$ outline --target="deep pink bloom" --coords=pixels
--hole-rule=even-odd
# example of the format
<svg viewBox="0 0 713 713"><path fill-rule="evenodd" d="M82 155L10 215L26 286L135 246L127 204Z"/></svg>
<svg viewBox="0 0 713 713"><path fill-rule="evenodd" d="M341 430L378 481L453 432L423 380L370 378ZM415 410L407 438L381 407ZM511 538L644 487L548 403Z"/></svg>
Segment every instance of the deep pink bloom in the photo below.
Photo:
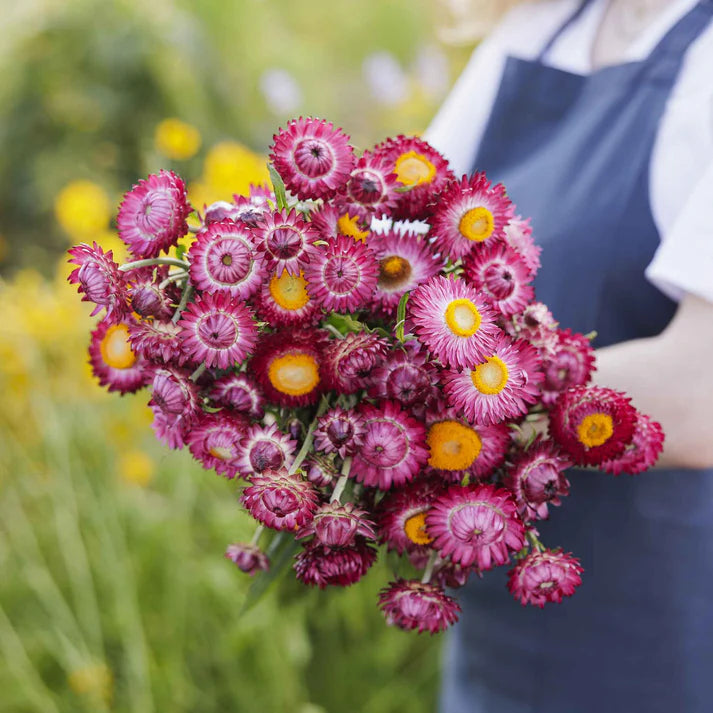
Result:
<svg viewBox="0 0 713 713"><path fill-rule="evenodd" d="M353 312L366 304L372 296L377 284L379 269L374 253L365 243L356 241L350 237L339 235L322 248L304 269L304 276L307 281L307 289L311 297L326 311Z"/></svg>
<svg viewBox="0 0 713 713"><path fill-rule="evenodd" d="M396 191L396 175L392 173L386 160L365 150L350 175L344 191L343 200L348 213L352 215L356 214L366 221L371 215L379 216L389 213L396 204L399 195Z"/></svg>
<svg viewBox="0 0 713 713"><path fill-rule="evenodd" d="M268 426L264 426L258 423L249 427L242 442L238 468L245 477L249 477L251 473L261 473L267 470L275 471L289 467L292 463L297 443L287 435L281 432L274 423Z"/></svg>
<svg viewBox="0 0 713 713"><path fill-rule="evenodd" d="M310 213L310 220L312 225L320 234L322 239L329 240L341 235L355 239L366 239L370 231L370 220L363 220L353 208L351 212L340 199L336 199L317 208Z"/></svg>
<svg viewBox="0 0 713 713"><path fill-rule="evenodd" d="M466 368L477 362L478 358L490 348L494 339L500 332L495 323L495 315L476 290L465 282L439 275L431 278L412 292L407 307L418 337L431 354L444 365L460 368Z"/></svg>
<svg viewBox="0 0 713 713"><path fill-rule="evenodd" d="M71 284L77 284L79 293L83 295L82 301L93 302L96 306L90 316L97 314L102 308L106 308L106 318L110 318L114 321L119 321L130 313L127 303L128 294L124 276L119 270L119 266L113 259L112 251L105 252L95 241L92 247L84 243L72 247L68 252L71 257L68 262L79 266L70 273L68 280Z"/></svg>
<svg viewBox="0 0 713 713"><path fill-rule="evenodd" d="M533 278L541 266L540 257L542 248L535 244L532 234L532 230L529 218L524 220L519 216L512 217L504 230L504 234L505 242L512 248L517 251L525 262Z"/></svg>
<svg viewBox="0 0 713 713"><path fill-rule="evenodd" d="M393 625L405 630L416 630L420 633L427 631L432 634L444 631L458 620L461 609L456 600L448 596L442 588L434 584L425 584L415 580L411 581L399 579L382 590L379 595L379 606L386 618L388 624Z"/></svg>
<svg viewBox="0 0 713 713"><path fill-rule="evenodd" d="M556 340L550 347L552 353L543 360L543 366L544 380L541 386L543 403L548 404L554 403L560 393L570 387L586 385L590 380L595 369L595 354L590 341L584 335L567 330L556 330Z"/></svg>
<svg viewBox="0 0 713 713"><path fill-rule="evenodd" d="M354 410L346 410L337 406L329 410L319 419L317 427L314 432L314 448L325 453L338 453L341 458L351 455L363 444L364 433L365 429L362 417Z"/></svg>
<svg viewBox="0 0 713 713"><path fill-rule="evenodd" d="M632 475L638 474L652 467L657 460L663 448L664 438L664 433L661 425L644 414L637 411L635 429L631 443L626 448L622 454L615 459L606 461L600 465L601 469L614 475L625 473Z"/></svg>
<svg viewBox="0 0 713 713"><path fill-rule="evenodd" d="M298 275L291 275L284 271L281 276L274 274L269 275L262 283L256 301L256 310L261 320L267 322L273 327L292 326L312 324L320 320L322 313L319 305L310 296L307 290L307 283L302 272Z"/></svg>
<svg viewBox="0 0 713 713"><path fill-rule="evenodd" d="M247 419L241 415L224 410L217 413L206 413L202 414L198 423L192 426L186 437L187 443L194 458L200 461L205 469L213 468L218 473L230 479L240 475L240 460L242 453L242 441L246 434L248 425Z"/></svg>
<svg viewBox="0 0 713 713"><path fill-rule="evenodd" d="M331 502L321 505L315 513L313 519L297 533L296 537L300 539L315 535L315 541L327 547L334 548L352 546L355 542L355 538L360 537L372 540L376 538L374 525L368 517L366 511L349 502L342 504L338 502Z"/></svg>
<svg viewBox="0 0 713 713"><path fill-rule="evenodd" d="M576 465L597 465L618 458L632 441L638 414L626 395L611 389L600 387L587 387L582 386L572 388L561 393L550 412L550 435Z"/></svg>
<svg viewBox="0 0 713 713"><path fill-rule="evenodd" d="M436 499L426 517L427 530L434 539L433 545L443 557L450 557L452 561L466 567L475 563L480 570L487 570L494 566L501 565L509 560L511 551L519 551L525 544L524 527L517 514L516 505L509 491L490 485L451 486L445 494Z"/></svg>
<svg viewBox="0 0 713 713"><path fill-rule="evenodd" d="M211 400L217 404L228 407L253 419L261 419L264 414L264 397L258 385L246 374L229 374L214 381L211 388L210 395Z"/></svg>
<svg viewBox="0 0 713 713"><path fill-rule="evenodd" d="M569 553L565 554L562 550L533 551L509 572L508 588L516 599L524 606L529 604L543 608L546 602L561 602L563 597L572 595L580 584L583 570L578 559Z"/></svg>
<svg viewBox="0 0 713 713"><path fill-rule="evenodd" d="M364 405L360 410L365 426L364 443L353 458L351 474L357 481L386 491L393 485L399 486L413 478L428 459L428 451L425 445L425 427L422 423L413 418L396 403L387 401L378 406Z"/></svg>
<svg viewBox="0 0 713 713"><path fill-rule="evenodd" d="M355 157L347 135L343 131L327 121L315 118L303 118L289 120L285 129L281 129L274 136L274 142L271 148L270 158L284 182L286 187L301 200L325 198L329 198L344 187L355 162Z"/></svg>
<svg viewBox="0 0 713 713"><path fill-rule="evenodd" d="M127 289L132 311L145 318L152 318L163 320L171 318L174 312L173 299L168 290L160 287L160 282L168 276L168 267L162 267L156 268L146 267L130 271L126 276Z"/></svg>
<svg viewBox="0 0 713 713"><path fill-rule="evenodd" d="M241 502L256 520L273 529L291 531L304 526L311 521L318 504L318 493L311 484L297 475L290 475L284 467L278 470L266 469L251 476L249 486L245 488L241 497Z"/></svg>
<svg viewBox="0 0 713 713"><path fill-rule="evenodd" d="M196 362L204 362L206 366L226 369L242 362L255 345L257 338L257 329L251 312L240 298L231 297L225 294L210 294L202 293L184 311L178 324L182 327L181 337L183 351Z"/></svg>
<svg viewBox="0 0 713 713"><path fill-rule="evenodd" d="M130 324L129 336L132 348L136 354L140 354L150 361L156 362L173 363L181 366L189 358L182 351L180 334L183 328L171 321L151 320L144 320Z"/></svg>
<svg viewBox="0 0 713 713"><path fill-rule="evenodd" d="M314 453L304 460L301 468L308 480L316 486L322 488L333 488L340 476L339 470L336 467L332 459L318 453Z"/></svg>
<svg viewBox="0 0 713 713"><path fill-rule="evenodd" d="M248 228L229 221L225 221L212 224L198 235L188 254L191 282L199 290L210 293L223 293L246 300L256 292L267 276L263 258L254 245L254 239Z"/></svg>
<svg viewBox="0 0 713 713"><path fill-rule="evenodd" d="M362 332L356 333L347 333L344 339L331 340L325 348L323 370L326 388L344 394L351 394L369 386L371 375L377 364L381 363L387 351L387 343L375 333Z"/></svg>
<svg viewBox="0 0 713 713"><path fill-rule="evenodd" d="M252 576L260 571L268 571L270 566L269 560L265 553L256 545L248 543L235 543L228 545L225 553L225 557L235 563L240 570Z"/></svg>
<svg viewBox="0 0 713 713"><path fill-rule="evenodd" d="M296 556L294 567L298 581L310 586L318 586L321 590L327 586L349 586L360 580L376 560L376 550L361 538L357 538L354 545L341 548L332 548L319 544L317 540L310 541L305 544L303 551Z"/></svg>
<svg viewBox="0 0 713 713"><path fill-rule="evenodd" d="M187 371L170 366L154 368L153 373L152 397L149 403L154 413L154 429L158 438L172 448L182 448L190 430L201 414L197 387L190 379Z"/></svg>
<svg viewBox="0 0 713 713"><path fill-rule="evenodd" d="M464 371L449 370L442 372L442 382L448 403L463 414L473 423L487 425L495 424L525 414L530 404L534 404L539 398L539 385L543 379L540 358L535 348L522 339L514 341L502 332L494 341L490 349L484 352L482 358L472 361Z"/></svg>
<svg viewBox="0 0 713 713"><path fill-rule="evenodd" d="M183 180L171 171L162 170L157 174L151 174L146 179L142 179L125 194L119 209L117 220L119 235L129 248L132 254L138 258L152 258L158 256L161 251L166 251L188 232L186 220L192 209L186 198L186 189Z"/></svg>

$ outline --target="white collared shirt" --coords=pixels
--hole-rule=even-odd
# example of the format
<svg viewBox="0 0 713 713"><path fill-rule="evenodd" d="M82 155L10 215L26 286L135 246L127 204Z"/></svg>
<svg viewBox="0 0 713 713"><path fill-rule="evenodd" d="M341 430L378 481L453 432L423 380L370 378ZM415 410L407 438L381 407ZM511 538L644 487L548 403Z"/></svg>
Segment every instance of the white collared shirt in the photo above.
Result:
<svg viewBox="0 0 713 713"><path fill-rule="evenodd" d="M652 213L661 237L661 244L646 271L647 278L676 301L689 291L713 302L713 26L712 22L688 49L681 71L667 103L654 146L650 172L650 196ZM424 137L447 157L457 176L470 171L498 89L506 56L512 55L525 59L535 59L549 38L578 5L580 0L549 0L545 2L516 6L478 47ZM591 49L606 1L594 0L577 21L563 33L547 54L545 63L564 70L585 75L591 72ZM696 4L697 0L674 0L628 50L625 61L643 60L673 24Z"/></svg>

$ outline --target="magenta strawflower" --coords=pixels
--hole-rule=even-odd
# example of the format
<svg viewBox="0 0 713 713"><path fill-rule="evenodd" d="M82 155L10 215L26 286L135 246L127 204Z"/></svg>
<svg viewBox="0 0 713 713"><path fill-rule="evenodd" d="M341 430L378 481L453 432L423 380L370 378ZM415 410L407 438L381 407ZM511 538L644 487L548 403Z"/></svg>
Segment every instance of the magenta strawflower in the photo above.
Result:
<svg viewBox="0 0 713 713"><path fill-rule="evenodd" d="M266 554L256 545L248 543L236 543L228 545L225 553L225 557L230 560L243 572L252 576L261 571L269 571L270 563Z"/></svg>
<svg viewBox="0 0 713 713"><path fill-rule="evenodd" d="M323 373L325 381L325 388L344 394L351 394L368 387L371 382L371 375L376 366L381 363L387 351L388 346L386 341L375 334L366 332L356 333L351 332L342 339L331 340L327 345L324 354Z"/></svg>
<svg viewBox="0 0 713 713"><path fill-rule="evenodd" d="M420 633L427 631L432 634L444 631L458 620L461 609L456 600L448 596L442 588L435 584L399 579L382 590L379 595L379 606L386 618L388 624L393 625L405 630L416 630Z"/></svg>
<svg viewBox="0 0 713 713"><path fill-rule="evenodd" d="M168 267L162 266L157 268L146 267L133 270L126 274L127 292L132 311L144 318L154 318L160 320L170 319L174 313L173 297L167 289L162 289L159 285L168 275Z"/></svg>
<svg viewBox="0 0 713 713"><path fill-rule="evenodd" d="M316 511L312 520L295 535L299 539L314 536L315 542L330 548L348 547L353 545L357 537L374 540L376 536L374 525L367 516L367 512L351 503L328 502L322 505Z"/></svg>
<svg viewBox="0 0 713 713"><path fill-rule="evenodd" d="M256 308L259 318L274 327L303 325L317 322L323 316L320 307L309 295L303 271L298 275L292 275L285 271L281 276L273 274L263 281L256 302Z"/></svg>
<svg viewBox="0 0 713 713"><path fill-rule="evenodd" d="M442 557L450 557L452 561L466 567L475 564L481 570L504 564L509 560L511 552L521 550L525 544L524 527L517 514L517 507L509 491L490 485L451 486L446 493L435 500L426 516L426 527L429 534L434 538L433 547L438 550Z"/></svg>
<svg viewBox="0 0 713 713"><path fill-rule="evenodd" d="M391 172L386 160L382 157L377 156L366 150L358 161L350 176L345 188L343 198L346 209L349 214L356 214L366 221L371 215L379 216L389 213L396 203L400 195L396 192L397 182L396 174Z"/></svg>
<svg viewBox="0 0 713 713"><path fill-rule="evenodd" d="M630 475L638 474L652 467L656 462L663 448L664 438L664 433L660 424L644 414L637 412L635 428L632 440L621 455L614 459L606 461L599 466L605 472L615 475L626 473Z"/></svg>
<svg viewBox="0 0 713 713"><path fill-rule="evenodd" d="M241 445L241 451L238 466L242 474L248 478L252 472L259 474L267 470L275 471L289 467L294 459L297 443L287 435L281 432L275 423L268 426L264 426L258 423L248 427Z"/></svg>
<svg viewBox="0 0 713 713"><path fill-rule="evenodd" d="M521 256L530 272L531 278L535 276L541 266L540 257L542 248L535 244L532 234L532 229L530 223L530 219L523 220L521 216L513 216L504 228L504 234L505 242Z"/></svg>
<svg viewBox="0 0 713 713"><path fill-rule="evenodd" d="M601 387L589 387L579 386L561 393L550 412L549 430L551 436L576 465L596 465L618 458L632 441L638 414L627 396L614 390Z"/></svg>
<svg viewBox="0 0 713 713"><path fill-rule="evenodd" d="M321 590L327 586L349 586L359 581L373 564L376 558L376 550L362 538L358 538L352 546L337 548L332 548L322 545L316 540L310 541L305 544L303 549L296 557L294 567L298 580L309 586L318 586Z"/></svg>
<svg viewBox="0 0 713 713"><path fill-rule="evenodd" d="M331 203L325 204L312 211L310 215L311 224L320 234L322 239L329 240L341 235L363 242L370 236L370 220L364 220L354 211L350 212L340 199L336 199Z"/></svg>
<svg viewBox="0 0 713 713"><path fill-rule="evenodd" d="M210 393L210 398L215 404L228 407L253 419L261 419L264 414L264 396L256 382L246 374L229 374L214 381Z"/></svg>
<svg viewBox="0 0 713 713"><path fill-rule="evenodd" d="M122 394L132 393L147 385L151 381L152 373L149 364L143 356L132 348L129 337L132 320L117 322L104 319L91 334L89 350L89 360L92 370L100 385L108 387L108 391L116 391Z"/></svg>
<svg viewBox="0 0 713 713"><path fill-rule="evenodd" d="M105 319L110 318L114 321L119 321L129 314L127 285L118 265L113 259L113 254L112 250L105 252L95 241L92 247L84 243L72 247L68 252L71 257L68 262L79 266L70 273L68 280L71 284L78 284L78 293L82 294L82 301L92 302L96 305L90 316L96 315L102 308L106 308Z"/></svg>
<svg viewBox="0 0 713 713"><path fill-rule="evenodd" d="M266 271L262 255L255 249L253 237L248 228L229 221L215 222L199 234L189 250L190 276L192 284L201 291L211 293L223 293L246 300L254 294L265 279Z"/></svg>
<svg viewBox="0 0 713 713"><path fill-rule="evenodd" d="M314 118L300 118L289 121L285 129L281 129L273 136L274 142L271 148L270 159L289 190L302 200L325 198L329 198L344 187L355 162L355 157L347 135L343 131L327 121Z"/></svg>
<svg viewBox="0 0 713 713"><path fill-rule="evenodd" d="M291 531L304 526L311 521L318 505L318 493L311 484L297 475L290 475L284 467L278 470L266 469L251 476L249 486L245 488L241 497L241 502L256 520L271 529Z"/></svg>
<svg viewBox="0 0 713 713"><path fill-rule="evenodd" d="M284 211L265 212L253 230L256 247L265 259L268 270L280 276L286 271L291 275L299 275L304 267L313 262L319 252L313 243L321 237L317 230L294 209Z"/></svg>
<svg viewBox="0 0 713 713"><path fill-rule="evenodd" d="M480 243L500 241L504 239L504 231L514 212L513 206L506 194L503 184L491 185L483 172L476 172L470 177L464 176L458 181L452 181L440 195L431 219L432 232L435 248L454 261L468 254Z"/></svg>
<svg viewBox="0 0 713 713"><path fill-rule="evenodd" d="M136 258L150 258L157 257L161 251L167 251L183 236L189 231L186 220L192 209L186 198L186 189L183 180L171 171L162 170L157 174L151 174L146 179L142 179L125 194L119 209L117 220L119 235Z"/></svg>
<svg viewBox="0 0 713 713"><path fill-rule="evenodd" d="M322 248L304 269L304 276L307 281L307 289L311 297L326 311L352 312L365 305L373 294L378 280L379 268L373 251L363 242L358 242L351 238L339 235Z"/></svg>
<svg viewBox="0 0 713 713"><path fill-rule="evenodd" d="M325 453L337 453L342 459L352 454L363 444L364 432L364 425L362 417L355 410L346 410L337 406L329 410L319 419L317 427L314 432L314 448Z"/></svg>
<svg viewBox="0 0 713 713"><path fill-rule="evenodd" d="M582 568L578 559L569 553L565 554L562 550L533 551L509 572L508 588L516 599L524 606L529 604L543 608L547 602L561 602L563 597L573 595L576 589L581 583Z"/></svg>
<svg viewBox="0 0 713 713"><path fill-rule="evenodd" d="M481 355L490 349L494 339L500 332L495 323L495 315L477 291L462 280L455 280L439 275L431 278L412 292L407 307L418 338L428 351L444 365L460 368L467 367L477 362Z"/></svg>
<svg viewBox="0 0 713 713"><path fill-rule="evenodd" d="M533 279L525 262L514 250L503 243L488 243L473 250L463 259L464 278L483 295L487 297L488 302L498 313L508 317L522 311L534 297L534 288L528 283Z"/></svg>
<svg viewBox="0 0 713 713"><path fill-rule="evenodd" d="M314 453L304 460L301 468L307 479L316 486L320 488L328 488L332 490L340 476L340 472L335 465L333 459L318 453Z"/></svg>
<svg viewBox="0 0 713 713"><path fill-rule="evenodd" d="M217 413L202 413L198 423L192 426L186 438L187 443L194 458L201 462L205 469L214 469L218 473L230 479L240 475L240 457L242 453L242 440L247 432L248 422L246 418L241 415L224 410Z"/></svg>
<svg viewBox="0 0 713 713"><path fill-rule="evenodd" d="M201 413L198 398L198 389L189 377L189 372L169 366L157 367L153 370L153 390L151 400L149 404L154 414L153 427L158 439L165 443L172 449L181 449L185 444L185 440L190 428L196 421Z"/></svg>
<svg viewBox="0 0 713 713"><path fill-rule="evenodd" d="M379 267L378 282L372 300L374 309L388 316L394 316L400 299L404 293L414 289L439 272L443 262L437 259L428 242L412 232L398 232L393 230L374 236L368 244L374 251Z"/></svg>
<svg viewBox="0 0 713 713"><path fill-rule="evenodd" d="M353 458L351 474L357 481L386 491L393 485L398 486L412 479L426 462L428 457L428 451L425 445L425 428L422 423L413 418L396 403L387 401L378 406L365 405L359 408L365 427L364 443Z"/></svg>
<svg viewBox="0 0 713 713"><path fill-rule="evenodd" d="M203 293L187 306L178 323L182 330L181 335L183 352L198 363L204 362L207 367L215 367L225 369L242 362L254 347L257 340L257 329L251 312L241 299L224 294L209 294Z"/></svg>
<svg viewBox="0 0 713 713"><path fill-rule="evenodd" d="M541 386L543 403L548 404L554 403L560 393L570 387L577 386L583 386L589 382L595 369L595 354L590 341L584 335L567 330L556 330L556 341L549 345L551 354L544 359L542 367L544 375L544 380Z"/></svg>
<svg viewBox="0 0 713 713"><path fill-rule="evenodd" d="M180 334L183 328L171 321L151 320L143 320L139 322L131 323L129 327L129 338L134 352L153 362L173 363L180 366L189 358L182 351Z"/></svg>
<svg viewBox="0 0 713 713"><path fill-rule="evenodd" d="M464 414L467 419L473 423L487 425L495 424L525 414L529 405L535 403L539 396L539 385L543 378L540 359L536 349L524 340L513 340L502 332L490 349L484 352L483 357L474 361L463 371L448 370L442 373L444 392L450 405Z"/></svg>

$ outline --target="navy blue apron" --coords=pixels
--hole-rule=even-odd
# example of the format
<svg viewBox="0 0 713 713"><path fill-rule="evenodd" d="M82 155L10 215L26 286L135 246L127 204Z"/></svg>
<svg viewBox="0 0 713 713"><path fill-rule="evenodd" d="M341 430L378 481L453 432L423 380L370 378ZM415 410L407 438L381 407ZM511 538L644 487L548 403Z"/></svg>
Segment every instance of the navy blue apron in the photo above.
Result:
<svg viewBox="0 0 713 713"><path fill-rule="evenodd" d="M563 547L582 559L583 584L573 598L541 609L521 606L506 591L507 566L487 573L460 592L463 616L450 637L443 666L442 713L713 713L713 471L655 470L634 478L579 471L570 473L571 494L540 528L544 544ZM647 282L643 274L660 240L649 206L649 165L658 126L687 49L713 17L713 0L701 1L668 32L647 59L603 68L586 77L534 62L509 57L474 167L504 184L522 216L531 216L535 238L543 247L541 271L536 281L536 293L563 325L585 333L597 329L596 347L657 334L667 327L676 305ZM581 13L586 1L544 49Z"/></svg>

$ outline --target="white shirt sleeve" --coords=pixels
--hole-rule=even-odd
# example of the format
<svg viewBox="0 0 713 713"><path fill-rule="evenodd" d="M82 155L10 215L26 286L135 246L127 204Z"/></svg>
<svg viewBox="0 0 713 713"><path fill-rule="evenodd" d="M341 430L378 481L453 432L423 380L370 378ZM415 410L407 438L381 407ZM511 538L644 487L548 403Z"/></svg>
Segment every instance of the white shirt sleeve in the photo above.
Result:
<svg viewBox="0 0 713 713"><path fill-rule="evenodd" d="M713 302L713 163L711 163L693 189L671 228L660 245L651 263L646 270L646 276L656 286L673 299L679 300L686 291Z"/></svg>

